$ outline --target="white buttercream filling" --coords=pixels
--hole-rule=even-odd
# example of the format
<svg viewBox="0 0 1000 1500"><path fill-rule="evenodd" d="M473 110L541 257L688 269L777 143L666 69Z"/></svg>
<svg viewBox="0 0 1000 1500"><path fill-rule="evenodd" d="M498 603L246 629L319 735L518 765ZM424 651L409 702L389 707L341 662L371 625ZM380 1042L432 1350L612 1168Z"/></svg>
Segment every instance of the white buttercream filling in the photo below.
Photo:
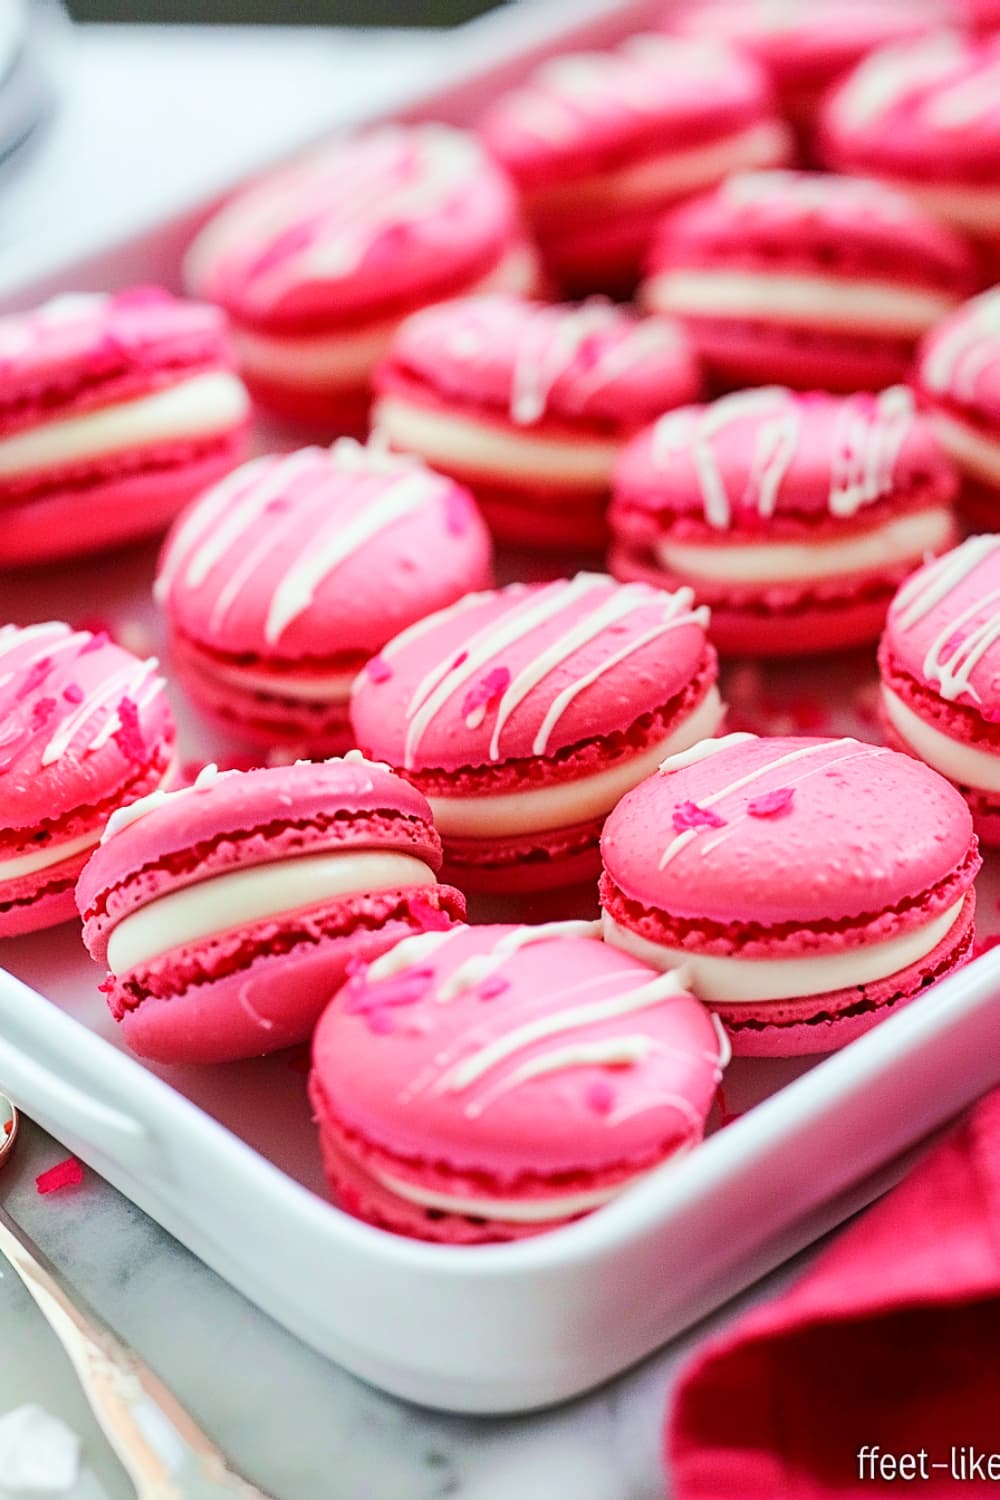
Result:
<svg viewBox="0 0 1000 1500"><path fill-rule="evenodd" d="M375 1169L369 1166L367 1170L373 1178L395 1195L420 1206L448 1213L526 1224L564 1219L604 1205L638 1180L640 1175L614 1186L568 1194L547 1196L543 1199L497 1199L486 1197L467 1197L437 1192Z"/></svg>
<svg viewBox="0 0 1000 1500"><path fill-rule="evenodd" d="M204 373L152 393L80 415L47 422L0 441L0 476L10 477L101 457L136 447L150 447L168 442L202 438L230 430L249 416L249 400L240 380L224 370Z"/></svg>
<svg viewBox="0 0 1000 1500"><path fill-rule="evenodd" d="M645 304L659 312L715 318L728 317L818 328L835 332L854 332L858 327L907 336L920 335L954 305L954 299L937 293L891 283L805 274L757 274L727 271L685 270L662 271L647 282L642 293Z"/></svg>
<svg viewBox="0 0 1000 1500"><path fill-rule="evenodd" d="M607 814L628 791L657 770L662 760L712 735L725 713L717 688L713 685L696 709L664 740L604 772L530 791L466 797L429 797L437 830L446 838L481 838L532 833L571 826Z"/></svg>
<svg viewBox="0 0 1000 1500"><path fill-rule="evenodd" d="M100 828L71 840L47 845L30 853L0 862L0 882L11 881L58 864L71 858L82 851L96 847L100 838Z"/></svg>
<svg viewBox="0 0 1000 1500"><path fill-rule="evenodd" d="M659 969L670 970L684 963L688 986L696 997L706 1002L732 1004L777 1001L824 994L885 979L927 956L950 931L962 911L964 897L942 914L898 937L820 956L778 959L713 956L654 943L620 926L606 911L603 915L604 940Z"/></svg>
<svg viewBox="0 0 1000 1500"><path fill-rule="evenodd" d="M992 441L970 426L940 411L930 411L929 418L934 432L941 444L962 468L988 483L1000 486L1000 442Z"/></svg>
<svg viewBox="0 0 1000 1500"><path fill-rule="evenodd" d="M1000 793L1000 755L975 748L952 738L919 717L888 686L882 685L883 704L890 722L908 746L926 763L952 781L968 787L992 793Z"/></svg>
<svg viewBox="0 0 1000 1500"><path fill-rule="evenodd" d="M215 876L158 898L125 917L112 931L108 947L108 966L113 974L120 975L178 947L268 918L301 909L307 909L339 896L437 884L433 871L414 856L398 853L354 851L297 857Z"/></svg>
<svg viewBox="0 0 1000 1500"><path fill-rule="evenodd" d="M231 331L240 367L252 375L296 386L333 387L354 387L365 381L387 352L401 320L397 318L365 323L351 331L297 337L262 334L237 324ZM465 289L462 295L479 295L497 290L529 295L535 288L538 272L534 253L521 245L511 250L490 273Z"/></svg>
<svg viewBox="0 0 1000 1500"><path fill-rule="evenodd" d="M661 567L680 578L725 583L767 584L788 582L805 583L881 569L913 559L915 567L929 551L939 550L954 538L954 521L950 509L942 507L899 516L870 531L844 538L818 538L808 541L729 544L723 539L707 544L676 542L666 537L657 541L654 552Z"/></svg>
<svg viewBox="0 0 1000 1500"><path fill-rule="evenodd" d="M519 477L573 489L590 488L600 493L607 489L622 444L593 438L563 439L542 436L431 410L391 395L377 401L372 418L374 431L398 450L419 453L430 465L472 478Z"/></svg>
<svg viewBox="0 0 1000 1500"><path fill-rule="evenodd" d="M202 671L216 680L253 692L259 692L285 700L320 702L348 702L352 687L358 672L336 673L315 676L282 674L218 664L212 660L211 665L202 664Z"/></svg>
<svg viewBox="0 0 1000 1500"><path fill-rule="evenodd" d="M785 127L775 122L765 121L706 145L664 152L645 158L619 170L598 174L535 190L528 194L528 202L542 210L561 203L598 203L605 200L636 204L679 196L716 183L736 171L771 165L787 157L791 138Z"/></svg>

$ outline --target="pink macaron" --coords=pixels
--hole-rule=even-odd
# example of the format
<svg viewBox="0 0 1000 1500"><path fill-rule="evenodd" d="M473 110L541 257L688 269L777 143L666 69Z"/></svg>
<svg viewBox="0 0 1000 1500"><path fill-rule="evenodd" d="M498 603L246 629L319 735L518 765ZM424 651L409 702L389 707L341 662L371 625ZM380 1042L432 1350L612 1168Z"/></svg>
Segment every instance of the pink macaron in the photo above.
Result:
<svg viewBox="0 0 1000 1500"><path fill-rule="evenodd" d="M941 323L922 341L913 381L938 440L962 471L961 509L982 530L993 530L1000 520L1000 286L964 304Z"/></svg>
<svg viewBox="0 0 1000 1500"><path fill-rule="evenodd" d="M738 174L718 188L665 216L649 253L642 297L648 309L681 319L713 379L723 388L778 382L798 389L843 392L880 389L907 376L917 339L977 287L976 259L961 236L929 215L904 194L881 184L829 174L776 171Z"/></svg>
<svg viewBox="0 0 1000 1500"><path fill-rule="evenodd" d="M326 431L361 434L366 426L370 376L401 318L422 306L477 290L504 289L531 294L538 281L537 258L524 235L514 189L470 134L442 125L386 126L320 148L236 195L202 230L188 251L184 270L188 286L227 309L241 366L257 399L288 418Z"/></svg>
<svg viewBox="0 0 1000 1500"><path fill-rule="evenodd" d="M54 622L19 628L10 624L0 629L0 938L47 928L75 917L74 887L80 870L97 845L108 818L116 808L156 790L170 774L175 729L156 660L142 661L102 636Z"/></svg>
<svg viewBox="0 0 1000 1500"><path fill-rule="evenodd" d="M881 710L887 739L893 746L917 756L954 783L968 800L980 838L992 845L1000 844L1000 606L1000 535L971 536L957 548L920 569L901 588L889 612L879 654L882 687Z"/></svg>
<svg viewBox="0 0 1000 1500"><path fill-rule="evenodd" d="M605 516L614 462L625 440L662 412L699 397L701 385L698 365L682 331L664 318L644 318L596 298L579 306L523 302L509 296L458 300L416 314L401 326L377 375L373 425L393 447L413 452L472 487L496 536L502 540L526 548L600 548L606 541Z"/></svg>
<svg viewBox="0 0 1000 1500"><path fill-rule="evenodd" d="M851 739L760 738L739 734L708 742L668 761L619 804L604 828L601 895L605 939L658 968L673 970L722 1019L738 1055L780 1056L828 1052L853 1039L965 961L972 952L975 904L974 879L981 863L969 808L950 783L911 757Z"/></svg>
<svg viewBox="0 0 1000 1500"><path fill-rule="evenodd" d="M110 547L161 531L194 495L233 468L245 454L249 406L246 391L231 367L223 317L216 308L176 299L158 288L138 288L112 295L68 295L0 320L0 564L37 563Z"/></svg>
<svg viewBox="0 0 1000 1500"><path fill-rule="evenodd" d="M978 40L943 31L920 41L882 48L872 54L827 98L818 134L822 158L836 169L886 181L910 193L925 209L996 250L1000 247L1000 109L996 106L1000 81L1000 39Z"/></svg>
<svg viewBox="0 0 1000 1500"><path fill-rule="evenodd" d="M621 586L604 575L583 573L570 580L473 594L393 640L357 680L350 714L359 746L393 765L428 797L445 846L447 876L464 889L515 892L590 881L599 871L599 834L604 818L620 797L653 769L664 756L716 732L724 712L716 689L716 654L706 639L707 610L693 608L690 590L668 593L641 585Z"/></svg>
<svg viewBox="0 0 1000 1500"><path fill-rule="evenodd" d="M244 772L205 768L191 787L172 793L157 793L117 813L78 881L77 900L88 950L110 970L104 989L127 1044L139 1054L160 1062L210 1063L264 1054L308 1039L320 1013L354 962L367 961L414 932L445 927L466 914L461 894L436 882L441 847L424 797L384 767L353 758Z"/></svg>
<svg viewBox="0 0 1000 1500"><path fill-rule="evenodd" d="M318 754L341 752L353 744L348 714L351 684L360 669L389 639L424 616L492 582L490 535L467 490L412 459L366 448L345 437L329 449L314 448L254 460L208 492L180 519L164 550L154 591L169 620L173 658L182 681L202 710L247 741L270 747L279 744Z"/></svg>
<svg viewBox="0 0 1000 1500"><path fill-rule="evenodd" d="M406 940L352 978L326 1010L315 1033L310 1092L331 1192L342 1208L369 1222L413 1237L455 1245L519 1239L566 1223L610 1201L659 1166L699 1143L729 1049L707 1012L672 974L662 975L599 941L599 923L567 922L534 926L463 926Z"/></svg>
<svg viewBox="0 0 1000 1500"><path fill-rule="evenodd" d="M766 70L784 113L799 127L810 126L825 90L877 47L925 35L948 17L945 0L832 0L682 0L664 16L665 29L683 35L726 41L754 58Z"/></svg>
<svg viewBox="0 0 1000 1500"><path fill-rule="evenodd" d="M687 586L712 609L711 635L722 652L791 655L844 648L876 640L896 587L926 555L952 547L958 534L952 503L959 485L955 469L917 412L909 388L896 386L878 394L843 397L768 387L738 393L667 415L628 445L617 468L610 518L613 536L610 567L615 576L674 588Z"/></svg>
<svg viewBox="0 0 1000 1500"><path fill-rule="evenodd" d="M622 294L633 287L657 216L671 204L714 185L736 170L783 164L791 153L791 134L776 115L766 76L754 61L714 43L647 35L631 37L615 50L559 56L543 63L524 85L501 97L486 112L479 125L485 142L521 188L524 204L551 277L567 295L598 291Z"/></svg>

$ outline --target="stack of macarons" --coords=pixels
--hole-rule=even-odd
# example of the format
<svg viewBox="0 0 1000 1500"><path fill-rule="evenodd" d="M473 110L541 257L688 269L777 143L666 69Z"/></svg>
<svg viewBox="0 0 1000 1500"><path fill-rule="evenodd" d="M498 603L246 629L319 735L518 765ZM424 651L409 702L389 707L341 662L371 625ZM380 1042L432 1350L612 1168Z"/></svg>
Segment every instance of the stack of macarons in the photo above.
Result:
<svg viewBox="0 0 1000 1500"><path fill-rule="evenodd" d="M308 1043L319 1152L337 1205L380 1229L455 1246L519 1240L596 1211L693 1148L721 1117L712 1104L727 1060L828 1053L914 1003L972 955L980 845L1000 845L1000 487L1000 83L1000 47L972 0L878 6L863 0L682 0L651 35L545 61L466 123L380 125L323 145L239 191L206 220L184 258L189 301L153 288L69 296L0 320L0 566L53 563L167 532L157 560L139 551L165 632L164 668L200 712L199 755L176 737L161 670L103 635L33 613L35 573L18 580L0 648L0 939L37 955L35 932L77 916L124 1043L155 1064L222 1064ZM747 677L780 707L793 656L814 658L796 677L828 711L822 738L774 713L768 736L744 734ZM867 724L822 687L840 674L873 689ZM252 398L270 425L251 435Z"/></svg>

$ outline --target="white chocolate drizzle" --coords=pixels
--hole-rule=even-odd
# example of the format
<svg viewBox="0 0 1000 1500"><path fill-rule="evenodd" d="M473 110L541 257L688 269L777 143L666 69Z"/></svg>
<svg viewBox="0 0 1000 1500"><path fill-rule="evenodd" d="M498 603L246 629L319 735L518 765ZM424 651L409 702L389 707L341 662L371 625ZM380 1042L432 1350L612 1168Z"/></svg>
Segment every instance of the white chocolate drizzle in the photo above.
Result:
<svg viewBox="0 0 1000 1500"><path fill-rule="evenodd" d="M411 769L422 737L440 709L457 690L479 674L496 655L550 621L591 593L605 593L605 599L548 647L526 663L499 695L489 753L492 761L499 759L502 730L517 707L549 673L611 626L641 608L660 605L664 611L660 621L650 630L610 655L562 691L551 704L535 737L534 754L544 754L556 723L579 692L651 640L685 623L706 627L709 614L704 607L692 609L693 595L687 588L673 594L652 592L642 585L621 585L608 595L605 575L581 573L571 580L560 580L537 591L523 591L514 606L470 638L458 665L438 663L417 686L408 705L404 764ZM477 727L483 716L474 715L471 727Z"/></svg>
<svg viewBox="0 0 1000 1500"><path fill-rule="evenodd" d="M1000 638L1000 587L979 593L966 608L947 618L927 649L923 663L923 672L928 681L936 683L942 697L951 702L965 693L979 703L982 698L971 683L972 673L987 652ZM951 552L944 555L905 583L897 596L892 609L893 624L902 632L910 630L965 582L985 560L1000 548L1000 537L994 535L972 536ZM955 638L979 613L985 617L959 639Z"/></svg>
<svg viewBox="0 0 1000 1500"><path fill-rule="evenodd" d="M949 319L941 332L933 338L921 366L921 375L927 387L937 393L951 395L959 401L974 401L979 380L985 371L1000 360L1000 287L969 302Z"/></svg>
<svg viewBox="0 0 1000 1500"><path fill-rule="evenodd" d="M887 754L891 752L875 747L861 744L856 740L847 737L834 741L822 741L796 749L763 764L701 799L698 804L700 808L711 808L775 770L812 757L824 755L824 762L816 769L823 771L843 760ZM668 844L660 858L658 867L661 871L696 838L714 830L706 827L686 829L678 833ZM710 852L713 842L704 852Z"/></svg>

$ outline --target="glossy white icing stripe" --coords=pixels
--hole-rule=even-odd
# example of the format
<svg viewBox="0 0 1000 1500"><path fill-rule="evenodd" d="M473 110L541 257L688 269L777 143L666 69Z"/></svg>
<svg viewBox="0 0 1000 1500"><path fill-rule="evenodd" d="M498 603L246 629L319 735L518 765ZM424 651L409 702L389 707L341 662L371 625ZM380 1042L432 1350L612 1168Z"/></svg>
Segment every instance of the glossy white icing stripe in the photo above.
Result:
<svg viewBox="0 0 1000 1500"><path fill-rule="evenodd" d="M423 932L403 939L368 965L365 971L366 983L374 983L394 976L413 966L418 966L426 962L439 948L466 929L467 924L457 923L452 927L442 931Z"/></svg>
<svg viewBox="0 0 1000 1500"><path fill-rule="evenodd" d="M894 386L880 393L874 400L867 396L850 397L840 405L833 433L829 509L834 517L850 517L892 490L895 466L902 447L915 422L914 394L908 387Z"/></svg>
<svg viewBox="0 0 1000 1500"><path fill-rule="evenodd" d="M701 409L687 408L660 418L653 432L652 461L657 468L667 469L677 457L690 456L700 484L705 521L718 530L728 529L732 519L731 503L713 447L713 441L733 423L761 417L747 487L748 500L752 498L761 516L773 514L782 481L796 451L801 423L798 405L788 391L780 387L766 387L759 389L737 392L722 398Z"/></svg>
<svg viewBox="0 0 1000 1500"><path fill-rule="evenodd" d="M497 704L489 751L492 761L500 758L500 740L507 721L521 703L546 676L606 630L653 602L646 588L627 584L621 586L600 604L526 664L501 695ZM575 683L556 700L561 706L553 713L554 703L536 737L532 753L544 755L551 730L576 694L638 648L638 642L632 642L626 649L603 662L583 679ZM689 612L694 597L688 590L681 594L664 596L664 617L650 637L655 638L682 622L677 617L686 611L689 620L696 618ZM708 624L708 610L703 610L699 621L703 626Z"/></svg>
<svg viewBox="0 0 1000 1500"><path fill-rule="evenodd" d="M471 679L499 652L512 645L590 593L607 588L603 575L581 573L568 582L561 580L538 591L526 594L516 605L475 635L467 645L461 665L445 672L442 678L440 664L416 687L407 710L408 725L404 754L404 767L411 769L422 736L439 710L456 691Z"/></svg>
<svg viewBox="0 0 1000 1500"><path fill-rule="evenodd" d="M608 996L602 1000L557 1010L561 997L558 993L551 997L553 1012L514 1028L450 1066L437 1081L433 1092L463 1092L497 1065L540 1042L586 1026L599 1024L667 1003L688 992L685 972L679 966L672 972L664 974L633 989ZM609 985L618 975L603 975L602 980ZM632 978L631 971L622 971L621 978Z"/></svg>
<svg viewBox="0 0 1000 1500"><path fill-rule="evenodd" d="M136 664L130 661L110 678L99 684L61 724L46 745L41 758L43 768L58 760L97 713L108 709L137 688L158 665L154 657L142 664L137 671ZM98 744L92 743L87 748L98 748ZM111 731L118 726L114 723Z"/></svg>
<svg viewBox="0 0 1000 1500"><path fill-rule="evenodd" d="M871 330L909 337L918 336L948 312L957 299L934 291L903 286L897 283L804 273L775 274L687 268L662 272L651 277L643 287L643 300L648 307L670 314L711 318L734 318L852 333Z"/></svg>
<svg viewBox="0 0 1000 1500"><path fill-rule="evenodd" d="M883 685L882 700L887 717L904 742L921 760L958 785L995 794L1000 793L1000 755L952 738L914 713L891 689Z"/></svg>
<svg viewBox="0 0 1000 1500"><path fill-rule="evenodd" d="M642 1034L613 1037L551 1049L528 1060L504 1076L464 1107L464 1115L471 1119L479 1118L497 1100L526 1082L556 1072L587 1066L621 1067L638 1064L657 1049L655 1038Z"/></svg>
<svg viewBox="0 0 1000 1500"><path fill-rule="evenodd" d="M717 690L713 687L694 711L666 739L600 772L532 790L487 796L453 797L429 796L436 827L443 837L480 839L566 828L606 815L626 793L656 771L664 758L714 733L725 712Z"/></svg>
<svg viewBox="0 0 1000 1500"><path fill-rule="evenodd" d="M209 763L202 768L191 785L167 791L160 788L133 802L118 808L111 814L100 840L102 844L125 828L164 805L174 804L178 798L186 798L206 791L221 779L244 774L236 770L220 772L214 763ZM164 781L170 779L169 771Z"/></svg>
<svg viewBox="0 0 1000 1500"><path fill-rule="evenodd" d="M291 487L308 478L318 480L325 471L326 455L320 449L308 448L266 464L266 460L256 465L252 483L245 487L234 484L232 493L224 480L224 488L210 492L210 509L196 508L191 517L192 524L202 522L200 533L190 540L180 533L176 546L178 553L182 542L191 547L184 560L179 557L173 572L182 575L183 584L190 589L197 589L225 559L231 548L269 506L288 492ZM238 477L246 478L246 471L238 471Z"/></svg>
<svg viewBox="0 0 1000 1500"><path fill-rule="evenodd" d="M473 955L451 973L437 989L436 998L440 1003L446 1003L481 983L523 948L542 942L571 938L600 940L601 928L599 921L568 920L515 928L501 937L489 952Z"/></svg>
<svg viewBox="0 0 1000 1500"><path fill-rule="evenodd" d="M824 741L797 749L761 765L711 794L700 799L699 806L703 808L712 808L734 793L741 790L773 771L805 759L820 755L826 755L831 765L846 757L841 753L848 749L852 758L860 742L850 738L845 738L832 742ZM677 834L666 847L659 861L659 869L664 869L686 846L707 830L703 827L687 829ZM860 747L866 753L876 754L881 753L873 747Z"/></svg>
<svg viewBox="0 0 1000 1500"><path fill-rule="evenodd" d="M669 970L684 962L691 991L704 1002L734 1004L779 1001L824 994L885 979L926 957L950 932L962 912L964 897L935 918L894 938L821 955L775 959L763 958L722 957L673 948L647 940L616 923L607 912L604 916L605 941L658 968Z"/></svg>
<svg viewBox="0 0 1000 1500"><path fill-rule="evenodd" d="M236 427L249 415L249 400L241 381L223 370L200 374L142 396L78 415L41 423L0 441L0 478L8 478L102 457L135 447L210 437Z"/></svg>
<svg viewBox="0 0 1000 1500"><path fill-rule="evenodd" d="M684 750L676 752L663 760L657 770L664 775L671 774L719 753L734 745L759 738L755 734L748 732L735 732L716 738L704 738Z"/></svg>
<svg viewBox="0 0 1000 1500"><path fill-rule="evenodd" d="M589 302L555 319L546 309L537 316L524 322L522 334L514 357L509 407L510 418L517 425L530 425L543 418L554 383L570 368L585 340L616 322L618 316L607 303Z"/></svg>
<svg viewBox="0 0 1000 1500"><path fill-rule="evenodd" d="M917 568L927 554L939 551L955 537L955 519L949 507L939 507L898 515L852 536L813 537L801 542L740 542L732 544L675 542L668 537L657 539L654 549L658 563L674 578L766 586L774 583L789 582L801 584L912 563Z"/></svg>
<svg viewBox="0 0 1000 1500"><path fill-rule="evenodd" d="M582 1191L572 1194L554 1194L535 1199L500 1199L488 1197L469 1197L444 1193L429 1189L374 1168L369 1165L366 1169L381 1185L399 1197L416 1204L436 1211L514 1223L541 1223L573 1217L606 1204L645 1174L639 1174L612 1187Z"/></svg>
<svg viewBox="0 0 1000 1500"><path fill-rule="evenodd" d="M351 517L338 512L318 531L304 537L301 551L275 586L265 624L264 635L269 644L276 644L290 624L309 608L318 587L344 562L378 534L422 507L440 491L440 477L427 471L406 472L383 488Z"/></svg>
<svg viewBox="0 0 1000 1500"><path fill-rule="evenodd" d="M1000 536L990 534L970 537L960 545L906 581L898 591L892 607L893 624L900 630L906 631L912 628L957 588L988 558L1000 547Z"/></svg>
<svg viewBox="0 0 1000 1500"><path fill-rule="evenodd" d="M547 753L549 738L558 721L575 698L605 674L670 630L689 623L695 624L704 629L708 628L710 613L706 607L691 608L694 594L683 588L672 595L672 607L662 622L624 646L575 682L569 685L553 700L533 743L533 754L540 755Z"/></svg>
<svg viewBox="0 0 1000 1500"><path fill-rule="evenodd" d="M986 653L1000 638L1000 587L983 594L956 615L946 621L927 649L923 663L923 673L929 681L936 682L941 696L948 700L956 699L964 694L979 702L981 697L970 681L974 670ZM969 629L965 629L977 615L986 615Z"/></svg>
<svg viewBox="0 0 1000 1500"><path fill-rule="evenodd" d="M342 896L437 884L432 869L413 856L392 852L354 851L301 856L217 875L159 897L126 916L113 928L108 947L108 967L116 976L178 948L273 916L311 909Z"/></svg>

